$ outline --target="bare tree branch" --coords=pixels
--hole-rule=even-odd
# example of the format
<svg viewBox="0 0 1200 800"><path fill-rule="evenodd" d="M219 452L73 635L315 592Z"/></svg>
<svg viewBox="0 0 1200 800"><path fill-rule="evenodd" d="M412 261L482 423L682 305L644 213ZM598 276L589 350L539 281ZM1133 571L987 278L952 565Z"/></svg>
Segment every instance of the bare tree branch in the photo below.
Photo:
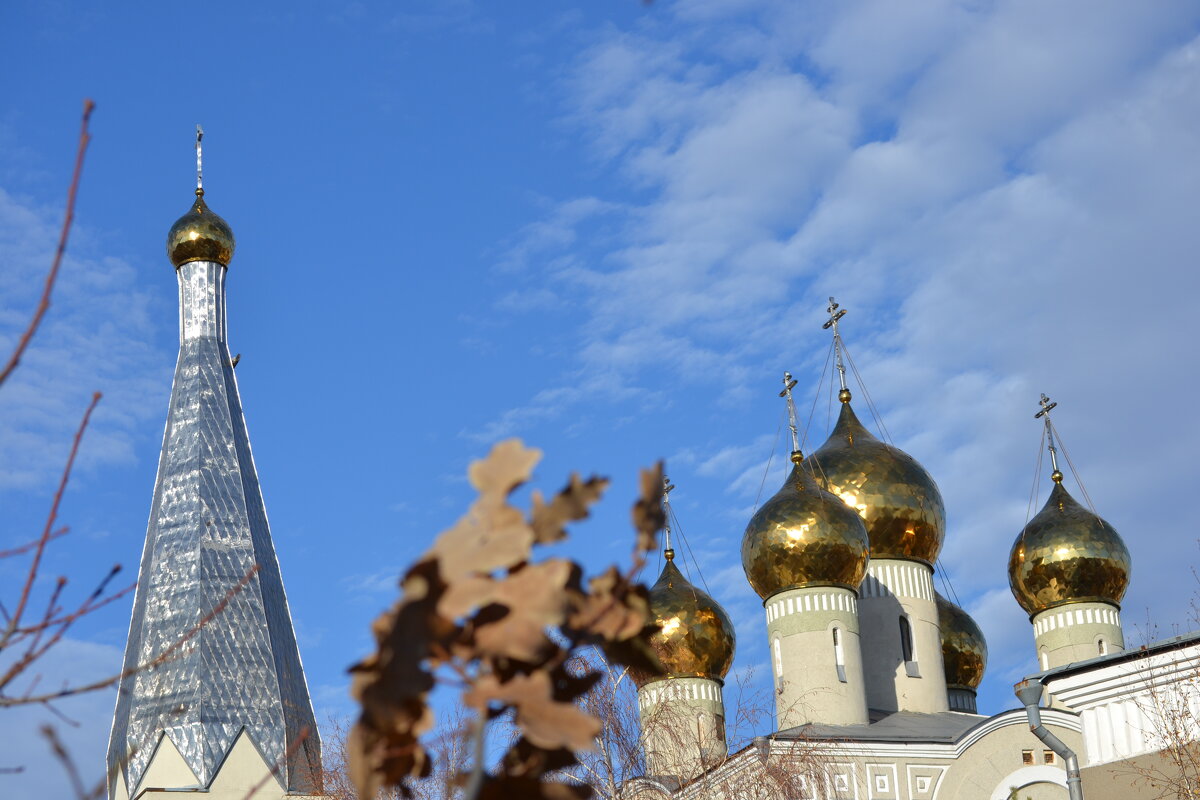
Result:
<svg viewBox="0 0 1200 800"><path fill-rule="evenodd" d="M86 152L90 139L88 124L95 105L90 99L85 99L78 147L75 165L67 197L66 211L55 256L45 281L42 296L31 320L4 368L0 373L1 386L15 369L42 321L50 305L51 294L57 278L73 221L76 198Z"/></svg>

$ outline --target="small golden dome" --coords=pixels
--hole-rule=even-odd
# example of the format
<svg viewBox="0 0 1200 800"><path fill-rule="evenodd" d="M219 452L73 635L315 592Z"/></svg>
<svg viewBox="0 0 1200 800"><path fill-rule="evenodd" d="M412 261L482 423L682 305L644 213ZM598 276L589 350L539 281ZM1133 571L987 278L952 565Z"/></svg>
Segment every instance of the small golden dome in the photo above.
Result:
<svg viewBox="0 0 1200 800"><path fill-rule="evenodd" d="M224 219L210 210L203 200L203 190L197 190L197 197L191 209L174 223L169 232L167 240L167 254L177 269L186 263L193 261L212 261L228 266L235 248L235 240L231 229Z"/></svg>
<svg viewBox="0 0 1200 800"><path fill-rule="evenodd" d="M781 591L809 586L838 586L857 591L865 574L869 553L868 536L862 520L837 497L820 488L809 473L810 466L799 462L793 468L782 488L759 508L747 526L742 542L742 562L748 581L763 600Z"/></svg>
<svg viewBox="0 0 1200 800"><path fill-rule="evenodd" d="M692 586L669 558L658 580L649 592L650 610L660 628L651 638L651 643L665 672L662 678L649 679L639 674L632 675L639 687L652 680L667 678L699 677L722 681L732 663L736 641L733 624L724 609L706 593Z"/></svg>
<svg viewBox="0 0 1200 800"><path fill-rule="evenodd" d="M944 540L945 514L942 498L935 482L918 462L909 455L871 435L860 422L848 402L842 405L838 421L828 440L807 459L822 486L840 498L863 518L870 540L870 556L874 559L910 559L933 565Z"/></svg>
<svg viewBox="0 0 1200 800"><path fill-rule="evenodd" d="M1018 536L1011 551L1009 567L1010 586L1017 600L1031 617L1050 608L1074 602L1106 602L1118 607L1128 585L1131 563L1129 552L1118 533L1110 524L1075 501L1060 482L1056 481L1045 506L1025 527Z"/></svg>
<svg viewBox="0 0 1200 800"><path fill-rule="evenodd" d="M980 685L987 664L987 645L981 630L973 619L961 608L937 593L936 600L941 635L944 670L948 688L954 688L974 690Z"/></svg>

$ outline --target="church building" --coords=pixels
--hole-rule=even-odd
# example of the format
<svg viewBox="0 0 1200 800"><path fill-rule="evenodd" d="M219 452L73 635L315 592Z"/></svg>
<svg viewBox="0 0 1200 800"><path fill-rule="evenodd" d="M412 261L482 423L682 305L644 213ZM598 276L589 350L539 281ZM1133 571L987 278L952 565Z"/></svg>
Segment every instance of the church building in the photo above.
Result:
<svg viewBox="0 0 1200 800"><path fill-rule="evenodd" d="M800 451L790 373L783 380L792 437L791 470L779 491L755 510L742 538L741 557L747 580L763 601L778 729L733 754L726 753L722 683L733 659L734 635L729 618L714 599L684 580L668 551L666 566L650 597L661 631L653 641L667 674L639 685L639 708L647 774L626 783L625 796L642 800L833 798L849 800L1044 800L1059 798L1102 800L1160 796L1145 778L1146 771L1160 768L1164 725L1200 706L1200 633L1174 639L1135 652L1126 651L1119 610L1132 569L1128 549L1112 526L1069 494L1058 466L1050 400L1043 395L1041 411L1051 458L1053 488L1045 505L1015 537L1008 570L1013 595L1028 615L1040 672L1018 685L1019 699L1012 709L988 717L977 713L976 694L988 659L985 639L972 618L934 589L934 570L946 533L944 504L934 479L908 454L871 434L856 415L846 380L838 322L845 313L831 298L829 322L840 383L840 414L826 442L806 458Z"/></svg>

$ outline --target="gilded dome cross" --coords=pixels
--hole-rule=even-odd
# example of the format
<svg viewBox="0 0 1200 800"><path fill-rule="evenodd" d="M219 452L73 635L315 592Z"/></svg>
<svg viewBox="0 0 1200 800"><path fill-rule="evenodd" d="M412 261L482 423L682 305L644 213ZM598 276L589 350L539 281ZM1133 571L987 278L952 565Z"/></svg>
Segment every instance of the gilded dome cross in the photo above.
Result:
<svg viewBox="0 0 1200 800"><path fill-rule="evenodd" d="M843 347L838 324L840 320L846 313L846 309L842 308L839 311L839 305L831 295L827 310L830 315L829 319L823 324L823 329L832 329L833 333L836 367L838 371L840 384L839 400L844 403L848 403L852 397L848 388L846 378L846 371L843 358Z"/></svg>
<svg viewBox="0 0 1200 800"><path fill-rule="evenodd" d="M662 502L665 520L664 525L664 556L669 561L673 561L674 553L670 539L671 534L669 496L671 492L676 488L670 481L668 477L664 473L663 480L663 493Z"/></svg>
<svg viewBox="0 0 1200 800"><path fill-rule="evenodd" d="M789 372L785 372L783 379L784 389L778 394L782 398L786 398L787 409L792 443L792 457L795 462L800 456L800 451L796 411L792 391L798 383Z"/></svg>
<svg viewBox="0 0 1200 800"><path fill-rule="evenodd" d="M1052 402L1045 393L1041 393L1039 403L1041 408L1035 415L1035 419L1043 419L1045 427L1053 471L1051 478L1056 483L1061 483L1063 479L1063 474L1059 469L1057 461L1057 451L1054 439L1054 430L1050 418L1050 411L1057 406L1057 402Z"/></svg>
<svg viewBox="0 0 1200 800"><path fill-rule="evenodd" d="M196 154L197 182L197 186L196 191L197 195L203 195L202 176L202 146L201 141L204 134L201 126L197 123L196 128L196 140L195 144Z"/></svg>

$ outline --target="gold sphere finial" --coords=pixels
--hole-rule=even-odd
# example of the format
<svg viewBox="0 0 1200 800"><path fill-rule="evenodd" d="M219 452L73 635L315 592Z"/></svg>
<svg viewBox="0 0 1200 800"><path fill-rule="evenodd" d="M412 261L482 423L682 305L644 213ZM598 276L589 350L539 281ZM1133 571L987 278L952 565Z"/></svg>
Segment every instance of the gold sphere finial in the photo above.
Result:
<svg viewBox="0 0 1200 800"><path fill-rule="evenodd" d="M674 548L667 548L664 552L665 559L669 562L673 561L675 554Z"/></svg>
<svg viewBox="0 0 1200 800"><path fill-rule="evenodd" d="M1061 484L1064 478L1064 474L1059 470L1055 469L1052 473L1051 477L1053 482L1057 484Z"/></svg>
<svg viewBox="0 0 1200 800"><path fill-rule="evenodd" d="M201 126L197 124L195 141L197 177L195 194L196 199L189 211L173 224L168 234L167 245L168 256L177 269L186 263L194 261L212 261L227 267L235 250L235 240L231 229L224 219L210 210L205 203L202 176L202 140L204 133Z"/></svg>
<svg viewBox="0 0 1200 800"><path fill-rule="evenodd" d="M852 396L851 392L848 388L844 388L839 391L838 397L839 401L844 404L848 404L852 400Z"/></svg>
<svg viewBox="0 0 1200 800"><path fill-rule="evenodd" d="M804 457L801 450L797 449L792 451L790 455L790 459L793 464L800 464L804 459Z"/></svg>
<svg viewBox="0 0 1200 800"><path fill-rule="evenodd" d="M167 239L167 255L177 269L186 263L194 261L212 261L228 267L235 248L235 240L231 229L224 219L210 210L203 199L203 189L197 189L195 201L189 211L177 220L169 231Z"/></svg>

